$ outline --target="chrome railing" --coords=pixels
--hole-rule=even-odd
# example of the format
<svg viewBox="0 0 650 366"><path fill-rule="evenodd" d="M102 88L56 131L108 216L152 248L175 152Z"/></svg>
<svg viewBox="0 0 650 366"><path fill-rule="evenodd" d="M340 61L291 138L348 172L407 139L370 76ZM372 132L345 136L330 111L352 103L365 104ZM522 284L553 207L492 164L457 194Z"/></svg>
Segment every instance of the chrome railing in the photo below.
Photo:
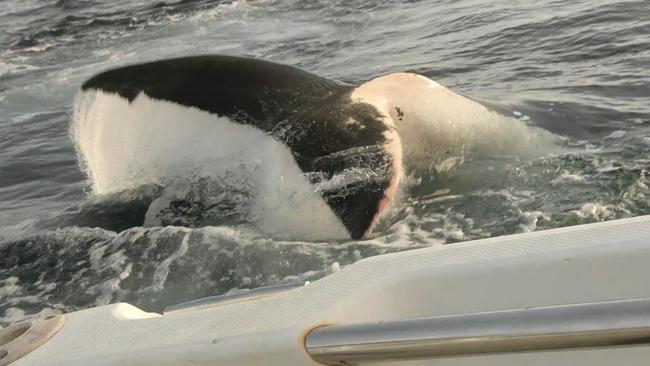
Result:
<svg viewBox="0 0 650 366"><path fill-rule="evenodd" d="M578 304L445 316L363 324L319 327L311 331L306 338L306 347L309 354L318 362L329 365L344 365L381 360L400 360L528 351L569 349L574 348L650 344L650 298Z"/></svg>

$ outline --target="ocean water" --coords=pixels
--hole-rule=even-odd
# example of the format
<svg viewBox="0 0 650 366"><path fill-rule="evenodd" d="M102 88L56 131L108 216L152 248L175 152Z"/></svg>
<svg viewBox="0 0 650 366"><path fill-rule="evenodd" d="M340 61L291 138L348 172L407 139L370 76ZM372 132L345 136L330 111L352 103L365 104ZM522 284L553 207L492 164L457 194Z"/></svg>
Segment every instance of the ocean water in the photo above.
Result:
<svg viewBox="0 0 650 366"><path fill-rule="evenodd" d="M283 0L235 1L184 0L180 1L0 0L0 325L37 314L69 311L122 301L153 311L184 301L263 286L315 280L364 257L467 240L650 214L650 72L650 2L641 1L498 1L476 0L440 1ZM323 76L355 84L395 71L418 72L503 114L558 135L563 149L531 159L497 156L452 172L428 171L410 172L400 199L371 240L318 242L275 240L239 220L243 192L221 180L190 176L159 184L150 184L107 196L93 196L69 131L80 83L101 70L147 60L210 53L250 56L294 65ZM148 211L153 201L161 197L174 204L162 208L155 224L143 227L134 224L134 219Z"/></svg>

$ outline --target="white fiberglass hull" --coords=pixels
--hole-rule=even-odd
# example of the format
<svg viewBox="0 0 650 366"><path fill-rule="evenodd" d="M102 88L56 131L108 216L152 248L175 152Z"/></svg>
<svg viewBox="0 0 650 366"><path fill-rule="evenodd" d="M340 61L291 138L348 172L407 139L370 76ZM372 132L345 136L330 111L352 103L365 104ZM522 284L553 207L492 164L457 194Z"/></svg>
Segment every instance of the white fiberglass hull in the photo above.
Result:
<svg viewBox="0 0 650 366"><path fill-rule="evenodd" d="M115 304L66 314L66 324L53 338L15 363L16 366L41 365L317 365L305 348L305 335L317 327L472 313L621 300L650 298L650 216L461 243L435 248L415 250L365 259L310 285L269 295L172 312L163 315L144 312L128 304ZM378 361L373 365L499 365L649 365L650 344L620 347L606 347L449 357L406 361Z"/></svg>

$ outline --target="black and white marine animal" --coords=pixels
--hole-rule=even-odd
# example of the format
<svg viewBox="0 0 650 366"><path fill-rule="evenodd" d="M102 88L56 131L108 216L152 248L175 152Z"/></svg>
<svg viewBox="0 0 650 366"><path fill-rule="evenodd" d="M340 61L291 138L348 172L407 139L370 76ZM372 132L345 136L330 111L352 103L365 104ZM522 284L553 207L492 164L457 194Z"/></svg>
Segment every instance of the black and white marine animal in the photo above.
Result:
<svg viewBox="0 0 650 366"><path fill-rule="evenodd" d="M369 237L374 226L393 201L404 173L404 166L424 166L445 171L472 154L529 149L539 139L520 121L504 117L422 76L409 73L388 74L357 86L348 85L315 75L294 67L248 58L212 55L171 59L124 67L101 73L84 83L77 104L72 129L79 153L97 194L111 193L179 174L218 175L234 169L243 169L256 191L249 211L261 228L272 236L317 239L349 236L355 239Z"/></svg>

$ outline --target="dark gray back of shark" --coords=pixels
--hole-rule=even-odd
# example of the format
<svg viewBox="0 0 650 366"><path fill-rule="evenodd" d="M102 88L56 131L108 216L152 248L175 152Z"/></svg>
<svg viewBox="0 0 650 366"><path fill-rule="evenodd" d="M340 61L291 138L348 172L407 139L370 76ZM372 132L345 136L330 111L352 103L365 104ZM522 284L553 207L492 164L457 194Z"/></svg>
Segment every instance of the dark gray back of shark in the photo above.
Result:
<svg viewBox="0 0 650 366"><path fill-rule="evenodd" d="M234 122L255 126L289 147L298 165L345 226L352 238L359 239L366 233L379 209L379 204L395 173L392 167L393 159L384 147L386 143L384 133L387 129L377 109L369 104L353 102L349 97L354 87L309 73L297 68L265 61L229 56L212 55L171 59L124 67L104 72L83 83L82 90L94 89L117 94L132 102L141 92L153 98L203 110L221 116L227 117ZM350 179L343 179L341 185L320 184L340 174L346 174Z"/></svg>

